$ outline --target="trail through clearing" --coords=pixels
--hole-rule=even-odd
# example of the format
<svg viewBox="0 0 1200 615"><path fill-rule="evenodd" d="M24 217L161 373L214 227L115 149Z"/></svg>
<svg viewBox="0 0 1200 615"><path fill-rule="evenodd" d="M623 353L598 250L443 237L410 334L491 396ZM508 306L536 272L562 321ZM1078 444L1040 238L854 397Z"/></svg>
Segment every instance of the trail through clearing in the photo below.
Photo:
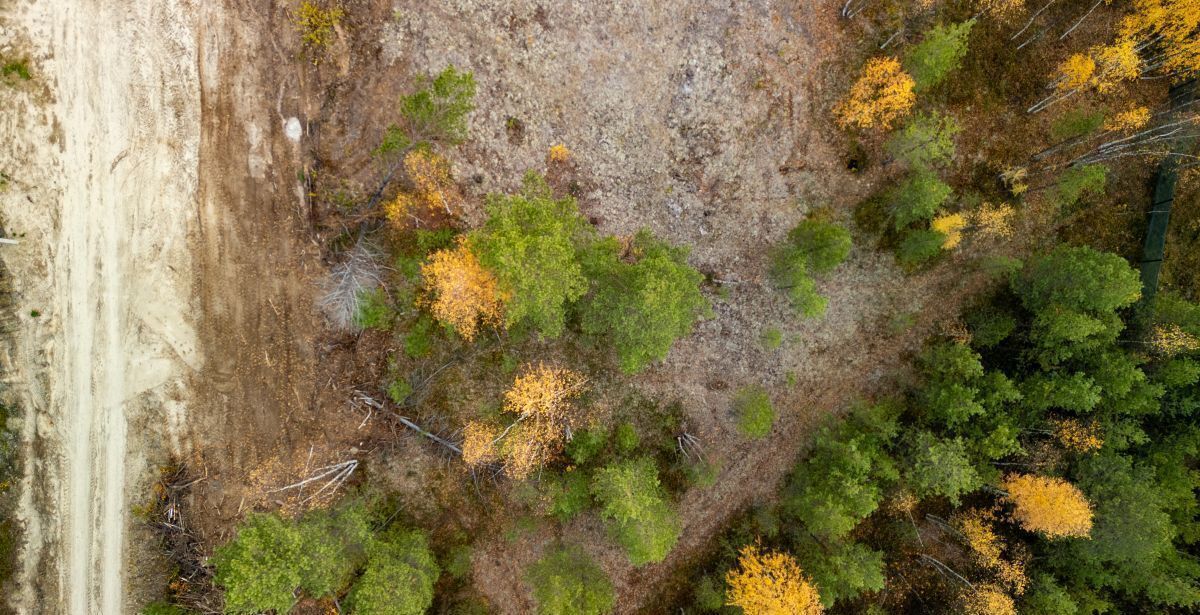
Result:
<svg viewBox="0 0 1200 615"><path fill-rule="evenodd" d="M163 408L181 408L185 373L198 366L189 302L190 281L188 239L194 219L199 128L194 22L195 6L175 0L126 3L57 0L20 6L18 16L33 43L38 75L53 98L19 109L26 117L12 124L15 162L27 179L3 200L8 231L25 235L21 247L5 254L20 287L23 317L31 321L18 335L16 364L24 403L37 426L28 443L37 472L27 481L24 518L41 517L26 549L17 608L22 612L119 613L132 609L134 597L123 576L131 559L126 552L130 505L141 502L141 480L173 420Z"/></svg>

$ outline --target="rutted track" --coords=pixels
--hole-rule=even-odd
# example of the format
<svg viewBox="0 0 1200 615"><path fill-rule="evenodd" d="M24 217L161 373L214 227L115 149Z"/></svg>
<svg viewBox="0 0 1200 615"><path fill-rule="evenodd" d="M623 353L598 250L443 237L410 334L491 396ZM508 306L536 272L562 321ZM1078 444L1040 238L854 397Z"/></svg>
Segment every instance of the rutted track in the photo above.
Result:
<svg viewBox="0 0 1200 615"><path fill-rule="evenodd" d="M187 0L108 1L100 0L56 0L25 4L22 19L39 58L38 76L52 95L43 125L11 137L30 140L14 150L27 154L16 161L33 181L17 188L29 205L5 198L7 219L28 240L12 255L24 300L46 314L22 330L16 360L21 382L32 383L23 394L38 428L29 434L32 478L25 488L40 495L27 499L25 517L38 516L39 535L30 535L18 607L22 612L117 613L130 610L131 590L125 579L130 507L141 499L140 479L180 417L164 408L181 408L187 372L198 367L189 297L191 286L189 239L194 229L199 138L198 82L195 43L196 7ZM42 113L22 108L32 118Z"/></svg>

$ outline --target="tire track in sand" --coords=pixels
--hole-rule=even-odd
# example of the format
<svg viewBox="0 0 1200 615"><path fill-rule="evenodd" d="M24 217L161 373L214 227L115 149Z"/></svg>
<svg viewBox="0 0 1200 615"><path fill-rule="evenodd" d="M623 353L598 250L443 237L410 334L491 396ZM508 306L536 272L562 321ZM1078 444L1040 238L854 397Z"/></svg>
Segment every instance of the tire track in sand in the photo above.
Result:
<svg viewBox="0 0 1200 615"><path fill-rule="evenodd" d="M53 28L53 71L57 95L55 114L62 127L60 232L53 270L56 301L62 312L62 347L52 404L61 439L58 523L60 608L64 612L118 614L128 606L123 578L129 504L141 497L127 487L127 473L141 457L138 440L126 443L130 419L161 401L155 393L189 363L195 365L188 324L187 271L174 270L186 256L186 239L195 201L198 119L193 6L174 0L130 2L56 0L47 8Z"/></svg>

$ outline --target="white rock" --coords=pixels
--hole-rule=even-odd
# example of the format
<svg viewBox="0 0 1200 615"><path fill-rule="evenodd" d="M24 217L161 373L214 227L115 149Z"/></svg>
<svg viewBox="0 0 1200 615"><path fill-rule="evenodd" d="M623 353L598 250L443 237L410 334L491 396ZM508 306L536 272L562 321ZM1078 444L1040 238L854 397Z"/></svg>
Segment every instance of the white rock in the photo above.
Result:
<svg viewBox="0 0 1200 615"><path fill-rule="evenodd" d="M299 141L302 135L302 127L298 118L294 117L290 117L285 124L285 134L287 138L295 142Z"/></svg>

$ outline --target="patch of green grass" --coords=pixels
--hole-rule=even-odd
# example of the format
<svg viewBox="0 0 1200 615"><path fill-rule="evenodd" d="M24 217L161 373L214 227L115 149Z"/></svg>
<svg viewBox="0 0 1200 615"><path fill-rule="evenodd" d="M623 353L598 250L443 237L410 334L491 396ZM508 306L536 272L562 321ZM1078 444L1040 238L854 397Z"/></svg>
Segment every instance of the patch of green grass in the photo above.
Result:
<svg viewBox="0 0 1200 615"><path fill-rule="evenodd" d="M7 78L14 75L19 79L23 81L28 81L32 79L30 68L27 60L6 60L0 67L0 76Z"/></svg>
<svg viewBox="0 0 1200 615"><path fill-rule="evenodd" d="M404 351L406 355L413 359L425 357L433 350L433 336L435 332L435 323L428 315L422 314L414 323L404 336Z"/></svg>
<svg viewBox="0 0 1200 615"><path fill-rule="evenodd" d="M743 435L753 438L762 438L769 434L774 422L776 415L769 397L765 390L758 386L748 386L739 390L733 400L734 410L737 417L737 427Z"/></svg>
<svg viewBox="0 0 1200 615"><path fill-rule="evenodd" d="M1074 109L1067 112L1053 122L1051 126L1050 132L1053 139L1060 141L1083 136L1091 133L1100 128L1106 119L1103 111L1091 111L1084 109Z"/></svg>
<svg viewBox="0 0 1200 615"><path fill-rule="evenodd" d="M762 331L761 337L761 341L764 347L768 350L777 350L783 345L783 335L781 330L776 327L770 327Z"/></svg>

